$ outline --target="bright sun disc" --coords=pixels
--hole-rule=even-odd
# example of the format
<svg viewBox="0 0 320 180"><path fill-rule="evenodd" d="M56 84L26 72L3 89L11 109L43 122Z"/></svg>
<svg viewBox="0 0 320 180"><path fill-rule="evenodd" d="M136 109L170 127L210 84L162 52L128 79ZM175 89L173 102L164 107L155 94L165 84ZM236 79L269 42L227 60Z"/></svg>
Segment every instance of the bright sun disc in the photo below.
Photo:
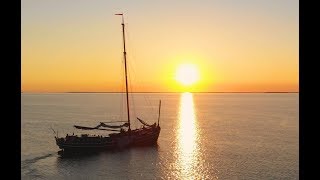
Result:
<svg viewBox="0 0 320 180"><path fill-rule="evenodd" d="M184 64L179 66L176 72L176 77L175 77L177 81L184 85L188 85L187 86L191 85L195 83L199 80L199 75L198 70L196 66L191 64Z"/></svg>

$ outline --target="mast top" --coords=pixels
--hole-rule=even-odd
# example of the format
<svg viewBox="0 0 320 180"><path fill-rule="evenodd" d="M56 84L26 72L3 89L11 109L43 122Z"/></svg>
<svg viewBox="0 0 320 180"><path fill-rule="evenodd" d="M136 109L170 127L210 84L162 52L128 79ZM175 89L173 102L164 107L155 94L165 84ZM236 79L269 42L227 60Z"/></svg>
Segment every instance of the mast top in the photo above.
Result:
<svg viewBox="0 0 320 180"><path fill-rule="evenodd" d="M114 15L121 15L122 17L122 26L124 23L123 13L119 13Z"/></svg>

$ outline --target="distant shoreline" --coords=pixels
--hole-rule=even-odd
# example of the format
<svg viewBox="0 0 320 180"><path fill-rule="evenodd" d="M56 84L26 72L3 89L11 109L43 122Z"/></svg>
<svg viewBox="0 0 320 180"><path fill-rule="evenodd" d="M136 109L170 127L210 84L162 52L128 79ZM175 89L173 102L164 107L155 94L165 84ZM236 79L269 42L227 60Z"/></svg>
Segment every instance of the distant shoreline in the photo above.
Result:
<svg viewBox="0 0 320 180"><path fill-rule="evenodd" d="M126 93L124 92L20 92L23 93L37 93L41 94L50 93L72 93L76 94L83 93ZM300 93L298 92L281 92L272 91L268 92L189 92L192 93ZM183 92L129 92L132 93L185 93Z"/></svg>

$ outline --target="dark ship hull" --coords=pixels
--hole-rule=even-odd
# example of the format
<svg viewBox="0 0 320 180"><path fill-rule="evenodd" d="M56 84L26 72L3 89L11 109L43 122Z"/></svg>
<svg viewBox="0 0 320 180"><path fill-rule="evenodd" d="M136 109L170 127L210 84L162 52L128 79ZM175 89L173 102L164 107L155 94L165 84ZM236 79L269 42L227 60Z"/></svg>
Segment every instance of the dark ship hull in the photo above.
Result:
<svg viewBox="0 0 320 180"><path fill-rule="evenodd" d="M136 146L148 146L156 144L160 133L160 126L155 126L157 127L152 127L137 129L130 131L123 132L119 133L110 134L110 135L106 137L98 136L91 136L83 135L80 137L72 135L73 136L68 136L64 138L56 138L56 143L61 150L69 152L79 152L100 151L116 149L119 149Z"/></svg>

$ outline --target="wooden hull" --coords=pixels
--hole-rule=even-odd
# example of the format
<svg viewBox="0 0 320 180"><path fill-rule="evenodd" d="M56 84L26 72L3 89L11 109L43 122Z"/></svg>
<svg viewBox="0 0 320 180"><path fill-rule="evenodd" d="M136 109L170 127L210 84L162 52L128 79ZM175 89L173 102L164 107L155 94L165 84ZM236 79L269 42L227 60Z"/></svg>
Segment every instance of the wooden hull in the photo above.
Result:
<svg viewBox="0 0 320 180"><path fill-rule="evenodd" d="M79 152L96 151L100 151L116 149L120 149L132 147L137 146L147 146L156 144L160 133L160 127L155 127L157 128L141 129L135 130L131 133L126 135L121 135L114 137L108 137L108 141L102 142L95 142L97 143L90 142L86 142L72 141L70 142L66 141L66 138L56 138L56 143L61 150L71 152Z"/></svg>
<svg viewBox="0 0 320 180"><path fill-rule="evenodd" d="M156 144L160 133L160 127L158 130L150 132L151 133L145 133L147 134L135 136L133 142L132 140L131 146L145 146L152 145Z"/></svg>

